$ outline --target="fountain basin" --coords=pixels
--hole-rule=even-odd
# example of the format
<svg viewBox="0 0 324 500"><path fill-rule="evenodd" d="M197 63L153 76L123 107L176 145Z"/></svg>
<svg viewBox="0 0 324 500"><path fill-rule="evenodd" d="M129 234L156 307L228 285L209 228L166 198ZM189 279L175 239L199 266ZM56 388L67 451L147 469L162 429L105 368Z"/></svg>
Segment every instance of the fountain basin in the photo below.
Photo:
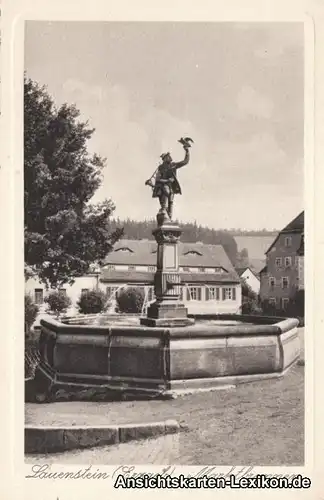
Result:
<svg viewBox="0 0 324 500"><path fill-rule="evenodd" d="M41 320L40 352L41 360L35 375L35 384L39 402L53 400L59 389L72 392L88 389L124 392L158 394L176 391L233 385L241 382L281 376L299 358L300 348L297 328L299 320L292 318L283 318L240 315L195 315L195 325L174 328L148 327L139 325L139 318L132 318L129 325L111 321L104 325L76 324L77 318L64 323L53 320Z"/></svg>

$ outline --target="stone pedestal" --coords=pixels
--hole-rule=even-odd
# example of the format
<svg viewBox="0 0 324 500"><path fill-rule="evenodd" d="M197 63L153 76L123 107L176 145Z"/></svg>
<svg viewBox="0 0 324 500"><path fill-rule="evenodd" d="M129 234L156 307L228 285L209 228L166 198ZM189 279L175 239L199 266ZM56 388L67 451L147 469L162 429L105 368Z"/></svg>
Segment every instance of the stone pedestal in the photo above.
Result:
<svg viewBox="0 0 324 500"><path fill-rule="evenodd" d="M157 269L154 279L154 288L156 301L149 306L146 317L140 319L141 324L147 326L186 326L191 324L195 321L187 317L187 308L179 301L181 283L179 269L178 246L178 242L182 232L179 226L173 222L162 218L158 216L158 220L159 226L152 232L157 242Z"/></svg>

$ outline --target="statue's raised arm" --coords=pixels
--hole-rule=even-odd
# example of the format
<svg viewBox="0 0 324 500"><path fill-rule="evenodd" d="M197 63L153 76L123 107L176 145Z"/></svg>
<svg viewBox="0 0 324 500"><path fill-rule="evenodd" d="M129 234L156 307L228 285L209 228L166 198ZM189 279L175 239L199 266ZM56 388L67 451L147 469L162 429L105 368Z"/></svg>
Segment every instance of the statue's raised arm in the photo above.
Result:
<svg viewBox="0 0 324 500"><path fill-rule="evenodd" d="M182 144L184 148L185 152L185 156L183 160L179 162L174 162L172 166L174 170L176 170L188 164L190 159L189 148L191 147L191 143L193 143L193 141L191 138L187 137L185 138L181 138L178 142Z"/></svg>

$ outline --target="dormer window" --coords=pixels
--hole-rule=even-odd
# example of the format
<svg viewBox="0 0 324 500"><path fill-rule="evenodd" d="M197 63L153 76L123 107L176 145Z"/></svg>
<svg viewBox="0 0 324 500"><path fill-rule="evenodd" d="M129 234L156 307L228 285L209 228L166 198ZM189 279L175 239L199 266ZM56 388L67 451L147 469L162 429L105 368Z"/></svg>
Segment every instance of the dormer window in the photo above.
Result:
<svg viewBox="0 0 324 500"><path fill-rule="evenodd" d="M133 250L128 247L121 247L116 249L115 248L115 252L119 252L119 251L123 252L134 253Z"/></svg>
<svg viewBox="0 0 324 500"><path fill-rule="evenodd" d="M195 250L191 250L187 251L184 255L195 255L202 256L202 253L199 252Z"/></svg>

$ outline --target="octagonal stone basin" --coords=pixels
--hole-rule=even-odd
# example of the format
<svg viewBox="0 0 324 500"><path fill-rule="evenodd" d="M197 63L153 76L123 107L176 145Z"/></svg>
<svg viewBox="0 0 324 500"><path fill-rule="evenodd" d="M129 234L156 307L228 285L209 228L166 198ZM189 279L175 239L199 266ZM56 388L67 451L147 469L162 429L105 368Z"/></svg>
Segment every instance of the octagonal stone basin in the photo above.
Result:
<svg viewBox="0 0 324 500"><path fill-rule="evenodd" d="M281 376L299 357L298 319L240 315L194 315L195 324L187 327L165 328L140 326L139 317L105 316L95 318L70 318L63 322L42 319L41 324L40 349L41 361L35 375L35 380L39 401L51 400L58 390L76 391L84 389L96 389L121 392L161 394L178 391L234 385L243 382Z"/></svg>

